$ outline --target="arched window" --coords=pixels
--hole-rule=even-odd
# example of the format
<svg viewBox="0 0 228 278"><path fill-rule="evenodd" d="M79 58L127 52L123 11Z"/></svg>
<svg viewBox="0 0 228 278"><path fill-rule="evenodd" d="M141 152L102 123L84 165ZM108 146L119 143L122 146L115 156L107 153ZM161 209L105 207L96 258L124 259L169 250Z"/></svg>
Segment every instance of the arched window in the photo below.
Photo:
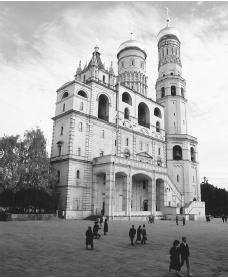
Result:
<svg viewBox="0 0 228 278"><path fill-rule="evenodd" d="M165 97L165 88L163 86L161 89L161 96L162 98Z"/></svg>
<svg viewBox="0 0 228 278"><path fill-rule="evenodd" d="M176 87L175 86L171 86L171 95L174 96L176 95Z"/></svg>
<svg viewBox="0 0 228 278"><path fill-rule="evenodd" d="M162 56L164 56L164 48L162 48Z"/></svg>
<svg viewBox="0 0 228 278"><path fill-rule="evenodd" d="M58 156L61 156L62 145L60 144L58 144Z"/></svg>
<svg viewBox="0 0 228 278"><path fill-rule="evenodd" d="M83 79L84 83L85 81L86 76L84 74Z"/></svg>
<svg viewBox="0 0 228 278"><path fill-rule="evenodd" d="M125 92L122 94L122 101L130 105L132 105L132 99L129 93Z"/></svg>
<svg viewBox="0 0 228 278"><path fill-rule="evenodd" d="M76 177L78 180L80 177L80 172L81 171L77 170Z"/></svg>
<svg viewBox="0 0 228 278"><path fill-rule="evenodd" d="M181 96L184 97L184 90L185 89L181 88Z"/></svg>
<svg viewBox="0 0 228 278"><path fill-rule="evenodd" d="M140 144L140 151L144 150L143 149L143 142L141 140L139 146Z"/></svg>
<svg viewBox="0 0 228 278"><path fill-rule="evenodd" d="M182 148L178 145L177 145L173 147L173 160L182 160Z"/></svg>
<svg viewBox="0 0 228 278"><path fill-rule="evenodd" d="M82 101L80 104L80 111L83 111L84 105L84 103Z"/></svg>
<svg viewBox="0 0 228 278"><path fill-rule="evenodd" d="M160 122L158 120L156 123L156 132L160 132Z"/></svg>
<svg viewBox="0 0 228 278"><path fill-rule="evenodd" d="M103 75L103 83L105 83L105 75Z"/></svg>
<svg viewBox="0 0 228 278"><path fill-rule="evenodd" d="M157 106L154 110L154 115L160 118L161 118L161 112L159 108Z"/></svg>
<svg viewBox="0 0 228 278"><path fill-rule="evenodd" d="M63 99L69 96L68 92L66 91L65 91L62 97L62 99Z"/></svg>
<svg viewBox="0 0 228 278"><path fill-rule="evenodd" d="M177 182L179 182L179 175L177 175Z"/></svg>
<svg viewBox="0 0 228 278"><path fill-rule="evenodd" d="M81 89L78 93L78 95L83 96L81 97L87 98L87 94L83 91Z"/></svg>
<svg viewBox="0 0 228 278"><path fill-rule="evenodd" d="M60 171L58 169L57 174L57 182L60 183Z"/></svg>
<svg viewBox="0 0 228 278"><path fill-rule="evenodd" d="M99 97L98 104L98 118L105 120L105 121L109 121L109 104L107 96L103 94L102 93Z"/></svg>
<svg viewBox="0 0 228 278"><path fill-rule="evenodd" d="M172 75L173 75L173 72L169 73Z"/></svg>
<svg viewBox="0 0 228 278"><path fill-rule="evenodd" d="M130 109L126 108L124 110L124 117L125 119L129 119L129 110Z"/></svg>
<svg viewBox="0 0 228 278"><path fill-rule="evenodd" d="M130 145L129 144L129 140L130 139L126 138L126 146Z"/></svg>
<svg viewBox="0 0 228 278"><path fill-rule="evenodd" d="M65 102L63 105L63 112L65 112Z"/></svg>
<svg viewBox="0 0 228 278"><path fill-rule="evenodd" d="M145 103L141 102L138 106L138 124L145 127L150 128L150 112L148 107Z"/></svg>
<svg viewBox="0 0 228 278"><path fill-rule="evenodd" d="M82 122L79 122L78 129L81 133L83 130L83 126Z"/></svg>
<svg viewBox="0 0 228 278"><path fill-rule="evenodd" d="M191 157L191 161L195 162L195 151L193 147L190 148Z"/></svg>
<svg viewBox="0 0 228 278"><path fill-rule="evenodd" d="M63 126L61 126L61 130L60 135L63 135Z"/></svg>

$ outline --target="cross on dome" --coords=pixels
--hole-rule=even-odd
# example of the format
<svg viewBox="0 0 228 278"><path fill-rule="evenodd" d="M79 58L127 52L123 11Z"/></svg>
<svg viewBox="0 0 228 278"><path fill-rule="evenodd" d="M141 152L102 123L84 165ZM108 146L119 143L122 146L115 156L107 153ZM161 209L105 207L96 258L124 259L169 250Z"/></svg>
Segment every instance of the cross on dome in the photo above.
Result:
<svg viewBox="0 0 228 278"><path fill-rule="evenodd" d="M133 32L131 32L130 35L130 40L132 40L133 34Z"/></svg>
<svg viewBox="0 0 228 278"><path fill-rule="evenodd" d="M169 15L169 10L167 6L166 9L166 15L167 19L166 17L167 27L169 27L170 20Z"/></svg>

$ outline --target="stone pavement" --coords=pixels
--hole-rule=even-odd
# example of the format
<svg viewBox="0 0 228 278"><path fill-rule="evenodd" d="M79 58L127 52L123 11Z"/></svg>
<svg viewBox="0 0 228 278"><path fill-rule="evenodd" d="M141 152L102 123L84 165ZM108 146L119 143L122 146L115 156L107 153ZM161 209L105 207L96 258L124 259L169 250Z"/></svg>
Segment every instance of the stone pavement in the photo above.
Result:
<svg viewBox="0 0 228 278"><path fill-rule="evenodd" d="M109 222L109 232L107 236L103 236L98 240L94 240L95 246L95 250L91 251L85 249L85 232L89 224L93 227L93 222L80 220L60 220L42 221L10 222L0 222L0 276L175 276L168 273L169 259L169 250L174 239L181 239L182 236L186 236L189 243L191 256L190 258L191 270L194 276L228 276L228 224L223 224L221 219L213 219L210 223L202 222L187 222L185 227L181 225L177 226L174 221L158 221L154 224L146 224L148 241L144 246L140 244L131 247L128 235L129 228L133 223L136 227L144 222L128 221L130 222L120 221ZM184 267L183 274L187 271Z"/></svg>

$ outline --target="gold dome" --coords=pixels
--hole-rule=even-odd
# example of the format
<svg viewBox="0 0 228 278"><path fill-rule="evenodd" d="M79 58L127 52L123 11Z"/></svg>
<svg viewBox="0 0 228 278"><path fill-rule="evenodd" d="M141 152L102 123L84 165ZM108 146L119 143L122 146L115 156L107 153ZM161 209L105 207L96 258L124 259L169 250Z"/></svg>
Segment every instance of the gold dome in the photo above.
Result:
<svg viewBox="0 0 228 278"><path fill-rule="evenodd" d="M180 42L180 34L178 30L174 27L172 27L166 26L165 28L161 29L157 36L158 41L160 41L161 38L168 35L175 36Z"/></svg>

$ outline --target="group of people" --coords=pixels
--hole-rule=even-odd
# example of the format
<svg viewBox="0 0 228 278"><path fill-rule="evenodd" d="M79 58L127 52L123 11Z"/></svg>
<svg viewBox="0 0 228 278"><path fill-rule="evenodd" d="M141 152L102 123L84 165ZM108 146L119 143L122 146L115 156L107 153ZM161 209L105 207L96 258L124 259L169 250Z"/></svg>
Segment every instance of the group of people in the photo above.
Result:
<svg viewBox="0 0 228 278"><path fill-rule="evenodd" d="M227 219L228 217L224 214L223 213L222 218L223 223L226 222L227 224Z"/></svg>
<svg viewBox="0 0 228 278"><path fill-rule="evenodd" d="M173 243L173 245L170 250L170 259L169 272L172 270L176 271L177 276L181 276L180 272L182 267L186 263L187 270L187 274L188 276L192 276L190 269L189 257L190 255L189 248L186 237L182 237L182 241L181 244L179 240L175 240Z"/></svg>
<svg viewBox="0 0 228 278"><path fill-rule="evenodd" d="M140 224L138 228L137 229L137 233L136 230L133 224L129 231L129 235L131 243L131 245L134 245L134 239L136 234L136 238L135 245L138 241L142 243L140 244L146 244L147 237L145 225L144 223L142 229Z"/></svg>
<svg viewBox="0 0 228 278"><path fill-rule="evenodd" d="M93 249L94 249L93 239L98 239L102 236L101 235L99 232L100 229L102 229L103 223L103 218L101 215L100 219L94 222L93 231L90 225L86 232L86 248L88 251L88 247L90 244L92 250ZM104 235L106 235L108 231L108 225L107 220L106 218L104 222L104 226L103 229Z"/></svg>
<svg viewBox="0 0 228 278"><path fill-rule="evenodd" d="M184 216L182 219L183 226L185 226L186 222L186 220ZM176 225L179 225L179 219L177 215L176 216Z"/></svg>

